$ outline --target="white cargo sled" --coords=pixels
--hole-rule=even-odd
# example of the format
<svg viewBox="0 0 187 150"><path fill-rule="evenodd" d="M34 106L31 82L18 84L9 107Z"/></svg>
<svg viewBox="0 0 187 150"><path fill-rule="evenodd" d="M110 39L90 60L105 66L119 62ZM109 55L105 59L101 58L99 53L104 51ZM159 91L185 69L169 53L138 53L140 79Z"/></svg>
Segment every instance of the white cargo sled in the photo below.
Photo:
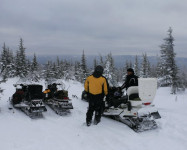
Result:
<svg viewBox="0 0 187 150"><path fill-rule="evenodd" d="M104 116L107 116L124 123L134 130L136 132L140 132L157 128L157 124L156 124L155 120L161 118L160 113L159 115L158 111L152 103L156 94L157 86L157 79L153 78L139 78L138 81L139 86L137 86L129 87L127 91L128 99L127 103L123 104L123 103L119 106L117 108L111 107L107 108L103 113ZM129 107L130 104L130 109Z"/></svg>

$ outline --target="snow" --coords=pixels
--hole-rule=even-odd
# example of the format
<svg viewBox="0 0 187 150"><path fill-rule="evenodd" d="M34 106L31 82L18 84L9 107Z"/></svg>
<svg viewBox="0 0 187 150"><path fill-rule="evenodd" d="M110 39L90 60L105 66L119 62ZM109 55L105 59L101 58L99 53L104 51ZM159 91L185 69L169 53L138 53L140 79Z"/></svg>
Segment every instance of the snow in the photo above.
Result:
<svg viewBox="0 0 187 150"><path fill-rule="evenodd" d="M158 129L141 133L136 133L123 124L119 122L103 117L100 124L89 127L85 126L85 119L88 103L80 100L82 89L83 91L83 85L75 81L64 82L66 87L69 88L69 94L74 106L74 108L68 116L58 116L47 106L48 111L44 114L44 118L38 119L31 119L22 112L18 110L8 110L8 99L14 92L13 84L15 84L18 79L14 78L15 79L9 79L6 83L2 83L1 86L4 90L3 95L1 95L0 106L1 111L0 114L0 150L77 150L123 150L121 149L130 150L186 150L187 146L187 122L186 118L187 114L187 100L186 102L187 92L179 95L170 95L170 89L166 88L162 88L158 89L154 103L158 109L162 117L161 119L157 121L159 127ZM78 99L72 97L72 95L77 95ZM39 84L45 85L43 81Z"/></svg>

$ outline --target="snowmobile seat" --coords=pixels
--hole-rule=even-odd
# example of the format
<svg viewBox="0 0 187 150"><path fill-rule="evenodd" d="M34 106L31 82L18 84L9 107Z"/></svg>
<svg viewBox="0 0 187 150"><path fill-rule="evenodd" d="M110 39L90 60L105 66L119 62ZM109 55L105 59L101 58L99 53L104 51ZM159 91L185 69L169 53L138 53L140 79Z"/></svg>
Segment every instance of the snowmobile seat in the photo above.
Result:
<svg viewBox="0 0 187 150"><path fill-rule="evenodd" d="M24 96L24 94L23 90L19 89L13 94L13 101L12 99L13 105L21 103Z"/></svg>
<svg viewBox="0 0 187 150"><path fill-rule="evenodd" d="M140 98L139 97L139 93L138 86L132 86L130 87L129 87L127 91L128 99L131 103L132 106L137 106L142 104L142 102Z"/></svg>
<svg viewBox="0 0 187 150"><path fill-rule="evenodd" d="M60 90L58 91L54 94L55 98L60 99L67 99L68 97L68 91L64 90Z"/></svg>

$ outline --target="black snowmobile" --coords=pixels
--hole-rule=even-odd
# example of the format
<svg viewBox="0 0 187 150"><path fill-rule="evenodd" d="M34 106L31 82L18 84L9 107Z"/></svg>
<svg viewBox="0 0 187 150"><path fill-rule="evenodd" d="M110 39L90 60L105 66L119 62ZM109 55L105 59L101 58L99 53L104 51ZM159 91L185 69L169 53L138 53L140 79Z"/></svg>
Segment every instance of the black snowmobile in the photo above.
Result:
<svg viewBox="0 0 187 150"><path fill-rule="evenodd" d="M127 125L136 132L140 132L157 128L157 124L155 120L161 118L161 117L157 110L152 103L154 99L156 93L157 87L157 79L151 78L138 78L139 86L133 86L128 88L127 93L128 96L122 96L122 94L117 88L117 91L110 90L108 102L110 105L108 105L105 109L103 113L103 115L111 118L121 122ZM111 106L111 103L115 104Z"/></svg>
<svg viewBox="0 0 187 150"><path fill-rule="evenodd" d="M42 87L43 89L42 85L31 84L25 85L27 84L17 84L13 86L17 87L16 88L16 92L15 92L10 100L10 101L14 108L17 108L21 110L26 113L26 114L32 118L38 118L43 116L42 113L43 112L47 111L47 110L43 102L43 98Z"/></svg>
<svg viewBox="0 0 187 150"><path fill-rule="evenodd" d="M64 115L70 112L70 109L73 109L73 106L71 101L68 96L68 91L64 90L59 90L57 89L57 85L62 85L60 84L53 83L53 84L48 85L48 89L47 89L43 92L44 94L44 98L45 96L44 100L46 104L50 107L59 115Z"/></svg>

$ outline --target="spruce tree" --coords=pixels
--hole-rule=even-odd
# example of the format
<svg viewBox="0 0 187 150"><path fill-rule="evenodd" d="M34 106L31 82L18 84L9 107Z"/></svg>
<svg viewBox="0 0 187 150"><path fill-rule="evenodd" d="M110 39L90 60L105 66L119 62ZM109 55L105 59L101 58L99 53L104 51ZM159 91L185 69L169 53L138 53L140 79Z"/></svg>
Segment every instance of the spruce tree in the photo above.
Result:
<svg viewBox="0 0 187 150"><path fill-rule="evenodd" d="M105 63L104 71L104 75L107 79L110 86L116 86L117 84L117 77L115 73L114 61L111 53L107 55Z"/></svg>
<svg viewBox="0 0 187 150"><path fill-rule="evenodd" d="M141 66L140 76L144 78L146 78L150 77L151 72L150 67L150 63L147 57L147 54L146 53L142 55L143 58Z"/></svg>
<svg viewBox="0 0 187 150"><path fill-rule="evenodd" d="M0 58L0 63L1 67L0 68L1 74L3 77L3 79L5 79L10 77L14 77L15 75L15 68L14 59L13 52L8 49L10 48L6 47L5 42L3 46L2 48L3 48Z"/></svg>
<svg viewBox="0 0 187 150"><path fill-rule="evenodd" d="M62 78L62 74L60 61L58 56L57 55L56 64L56 78L58 79Z"/></svg>
<svg viewBox="0 0 187 150"><path fill-rule="evenodd" d="M98 59L94 58L94 70L98 64L97 61L97 60Z"/></svg>
<svg viewBox="0 0 187 150"><path fill-rule="evenodd" d="M139 71L140 73L139 66L138 56L136 54L134 66L134 71L137 76L139 76Z"/></svg>
<svg viewBox="0 0 187 150"><path fill-rule="evenodd" d="M175 57L176 57L176 53L174 51L174 39L172 35L172 28L170 27L168 31L168 36L164 39L164 43L160 46L161 50L160 49L161 54L160 59L160 68L159 66L160 72L160 81L162 86L171 86L172 88L171 92L174 94L176 93L177 87L177 78L178 68L176 64Z"/></svg>
<svg viewBox="0 0 187 150"><path fill-rule="evenodd" d="M81 67L82 71L81 82L83 83L86 78L88 74L87 75L87 70L86 59L85 54L83 49L83 51L81 61Z"/></svg>
<svg viewBox="0 0 187 150"><path fill-rule="evenodd" d="M129 69L130 68L129 63L126 59L125 65L123 69L122 81L125 81L127 73L127 69Z"/></svg>
<svg viewBox="0 0 187 150"><path fill-rule="evenodd" d="M101 54L99 57L100 61L100 65L103 66L104 66L104 62L103 57Z"/></svg>
<svg viewBox="0 0 187 150"><path fill-rule="evenodd" d="M75 78L77 81L82 82L82 78L81 80L82 76L82 72L81 63L78 61L76 61L75 64L75 69L74 67L75 73Z"/></svg>
<svg viewBox="0 0 187 150"><path fill-rule="evenodd" d="M7 64L6 60L7 54L7 49L5 43L4 43L2 48L3 48L1 55L1 73L3 73L5 69Z"/></svg>
<svg viewBox="0 0 187 150"><path fill-rule="evenodd" d="M32 59L31 71L33 72L38 70L38 64L36 55L34 53L33 61Z"/></svg>
<svg viewBox="0 0 187 150"><path fill-rule="evenodd" d="M129 68L133 68L132 65L131 59L129 63Z"/></svg>
<svg viewBox="0 0 187 150"><path fill-rule="evenodd" d="M150 77L157 78L157 66L153 64L152 64L150 68Z"/></svg>
<svg viewBox="0 0 187 150"><path fill-rule="evenodd" d="M7 49L5 43L4 43L2 48L3 48L0 59L1 69L1 74L5 80L6 77L7 79L6 69L7 63L6 59L7 55Z"/></svg>
<svg viewBox="0 0 187 150"><path fill-rule="evenodd" d="M53 67L51 60L50 62L49 60L45 66L44 73L44 77L45 81L49 84L51 84L52 80L53 82L54 76L52 69Z"/></svg>
<svg viewBox="0 0 187 150"><path fill-rule="evenodd" d="M16 67L16 75L22 78L26 77L27 73L26 57L25 52L25 47L24 47L22 38L20 38L19 47L19 48L16 54L16 65L15 63Z"/></svg>

